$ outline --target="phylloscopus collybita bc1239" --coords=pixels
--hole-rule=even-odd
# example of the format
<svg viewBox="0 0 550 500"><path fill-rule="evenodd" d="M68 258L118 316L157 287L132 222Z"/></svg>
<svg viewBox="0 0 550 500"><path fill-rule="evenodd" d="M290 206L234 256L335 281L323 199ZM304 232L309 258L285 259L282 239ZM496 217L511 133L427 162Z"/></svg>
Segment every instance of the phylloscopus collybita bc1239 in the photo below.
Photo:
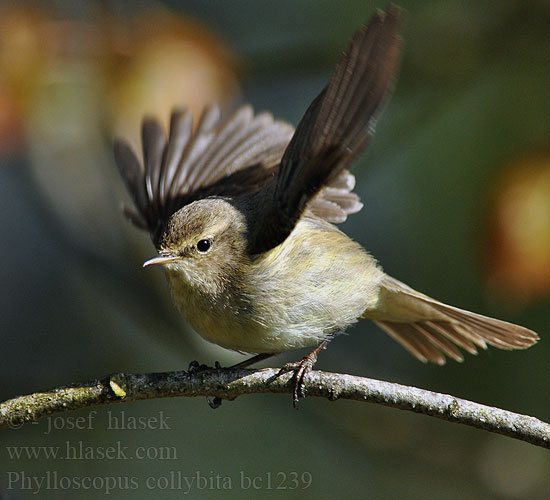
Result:
<svg viewBox="0 0 550 500"><path fill-rule="evenodd" d="M246 366L277 353L315 345L315 349L296 366L294 400L300 395L303 379L328 341L359 319L371 319L419 359L444 364L446 355L460 362L463 358L460 348L472 353L488 344L504 349L524 349L539 340L536 334L526 328L449 306L418 292L384 273L376 260L335 226L363 206L353 192L354 177L346 170L373 136L375 124L390 92L399 61L401 9L391 5L384 11L377 11L369 22L357 32L327 85L309 107L296 129L264 112L255 116L250 106L241 107L224 121L217 106L205 110L194 132L190 114L179 110L172 114L168 139L155 119L145 119L142 130L143 162L139 161L127 142L115 141L116 161L137 210L125 212L136 225L149 231L159 254L144 264L164 267L175 303L186 319L204 338L225 348L257 355L235 366Z"/></svg>

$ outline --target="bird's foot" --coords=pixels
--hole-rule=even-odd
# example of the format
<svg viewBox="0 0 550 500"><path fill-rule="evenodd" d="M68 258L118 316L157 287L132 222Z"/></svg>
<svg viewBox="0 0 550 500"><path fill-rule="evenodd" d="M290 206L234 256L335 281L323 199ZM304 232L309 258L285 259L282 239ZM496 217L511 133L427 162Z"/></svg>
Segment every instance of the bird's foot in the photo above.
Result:
<svg viewBox="0 0 550 500"><path fill-rule="evenodd" d="M189 364L187 372L190 375L194 375L203 371L213 369L205 364L201 364L195 360ZM212 399L208 396L206 398L208 404L212 409L216 409L220 407L222 403L222 399L216 396ZM222 368L220 363L217 361L215 361L214 369L218 370Z"/></svg>
<svg viewBox="0 0 550 500"><path fill-rule="evenodd" d="M195 360L191 362L190 361L187 372L189 374L196 374L202 371L204 371L212 369L213 368L205 364L201 364L197 361ZM219 362L215 361L214 369L220 369L222 368Z"/></svg>
<svg viewBox="0 0 550 500"><path fill-rule="evenodd" d="M294 374L292 378L294 390L293 391L293 404L294 408L297 408L299 399L301 397L305 397L305 389L304 391L305 378L309 372L310 372L317 361L318 355L328 344L330 340L325 340L299 362L294 362L286 363L278 372L277 377L290 371L294 371Z"/></svg>
<svg viewBox="0 0 550 500"><path fill-rule="evenodd" d="M208 396L206 397L207 403L210 407L211 408L215 410L221 406L223 401L220 397L217 397L217 396L212 399Z"/></svg>

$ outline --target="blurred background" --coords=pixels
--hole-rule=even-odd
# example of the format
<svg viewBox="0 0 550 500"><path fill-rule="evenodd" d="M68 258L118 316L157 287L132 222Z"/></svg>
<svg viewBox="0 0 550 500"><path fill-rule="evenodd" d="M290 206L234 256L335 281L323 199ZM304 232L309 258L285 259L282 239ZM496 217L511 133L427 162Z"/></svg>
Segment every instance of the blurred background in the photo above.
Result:
<svg viewBox="0 0 550 500"><path fill-rule="evenodd" d="M112 138L120 134L138 145L141 116L153 113L166 123L172 106L185 104L198 114L209 101L223 102L227 109L245 101L295 125L329 77L351 35L382 3L371 1L164 1L0 1L0 263L1 393L2 399L116 372L147 372L185 369L191 360L228 365L244 358L206 343L178 317L160 269L141 269L142 262L155 254L148 235L129 225L119 209L128 199L113 162ZM421 364L371 323L363 322L333 342L321 356L316 368L378 378L438 391L550 420L550 50L550 3L546 0L457 1L401 1L407 12L404 55L395 93L378 126L376 137L354 168L364 209L345 223L343 229L377 257L387 272L426 293L451 304L527 326L541 334L541 343L526 351L509 352L493 349L441 367ZM108 493L117 498L172 498L188 493L192 498L423 498L544 499L550 487L550 455L544 450L500 436L376 405L305 399L295 412L289 395L259 395L237 399L212 412L203 398L148 401L76 412L0 433L0 498L96 498ZM270 367L301 358L305 353L295 351L264 363ZM127 459L100 456L99 449L127 447ZM92 449L92 455L66 454L67 447ZM130 417L139 417L145 429L132 430ZM41 451L60 446L57 459ZM115 417L123 429L112 429Z"/></svg>

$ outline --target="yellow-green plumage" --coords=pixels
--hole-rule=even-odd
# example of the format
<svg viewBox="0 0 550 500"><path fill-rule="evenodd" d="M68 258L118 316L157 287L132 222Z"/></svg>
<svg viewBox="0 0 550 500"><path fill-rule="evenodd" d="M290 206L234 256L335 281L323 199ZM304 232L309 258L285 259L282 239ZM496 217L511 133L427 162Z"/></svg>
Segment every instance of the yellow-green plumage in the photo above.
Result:
<svg viewBox="0 0 550 500"><path fill-rule="evenodd" d="M198 332L207 339L224 347L245 352L280 352L318 344L330 335L343 331L367 310L376 307L377 290L384 273L377 267L375 260L356 243L330 223L312 216L303 216L288 238L278 246L253 258L248 257L245 251L244 221L239 221L239 212L227 201L210 199L197 202L181 210L190 212L205 211L213 215L213 226L206 225L197 232L179 236L180 246L183 241L193 243L207 236L212 239L212 250L204 255L196 251L194 256L166 265L167 276L175 302L182 313ZM178 252L174 247L163 250ZM225 256L221 259L217 257L217 252ZM176 214L176 218L185 216Z"/></svg>

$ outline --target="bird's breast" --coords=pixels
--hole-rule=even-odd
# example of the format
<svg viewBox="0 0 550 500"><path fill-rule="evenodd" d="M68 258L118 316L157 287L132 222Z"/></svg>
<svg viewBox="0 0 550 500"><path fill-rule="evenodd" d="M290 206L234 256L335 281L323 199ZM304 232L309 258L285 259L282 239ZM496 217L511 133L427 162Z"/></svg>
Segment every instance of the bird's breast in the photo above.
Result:
<svg viewBox="0 0 550 500"><path fill-rule="evenodd" d="M174 299L180 311L195 330L208 340L229 349L246 352L280 352L316 345L329 336L344 330L376 302L379 283L383 274L372 257L357 244L333 226L322 221L302 219L288 238L279 246L251 260L235 280L217 288L215 294L208 292L212 287L198 287L171 270L166 271Z"/></svg>

